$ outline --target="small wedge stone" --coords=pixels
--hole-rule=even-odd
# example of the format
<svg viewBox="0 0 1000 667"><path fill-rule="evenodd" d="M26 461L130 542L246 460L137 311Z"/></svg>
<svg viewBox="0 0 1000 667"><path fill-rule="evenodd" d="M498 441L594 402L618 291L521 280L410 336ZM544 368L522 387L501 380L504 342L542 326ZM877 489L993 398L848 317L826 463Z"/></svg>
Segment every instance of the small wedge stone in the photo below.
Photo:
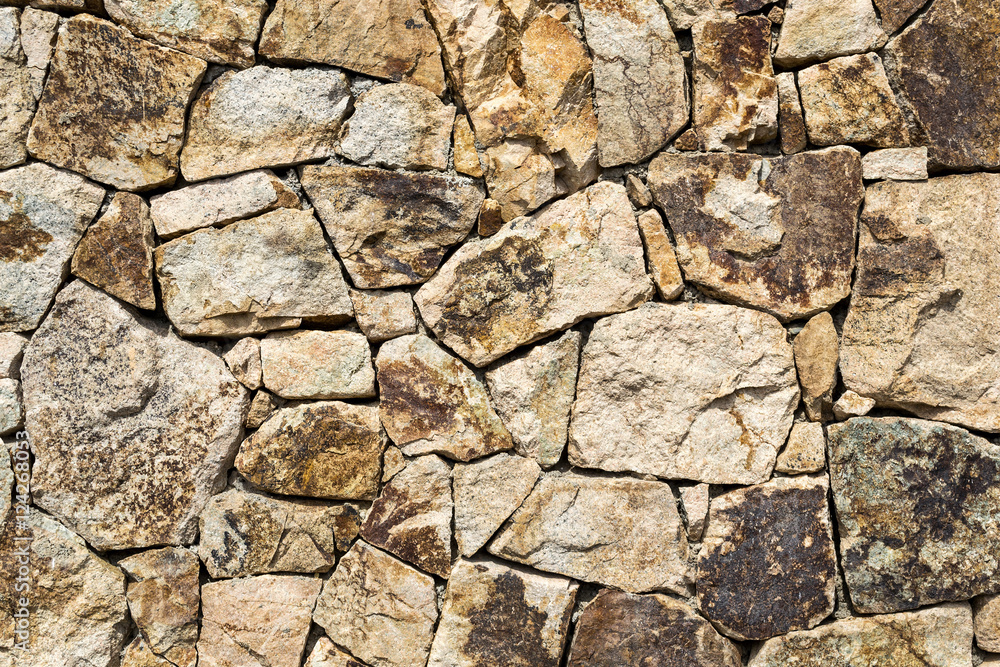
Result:
<svg viewBox="0 0 1000 667"><path fill-rule="evenodd" d="M802 389L802 398L808 418L812 421L829 421L832 409L832 393L836 384L839 355L839 347L838 336L831 315L826 311L811 318L793 341L793 347L799 382Z"/></svg>
<svg viewBox="0 0 1000 667"><path fill-rule="evenodd" d="M794 475L808 473L821 472L826 466L826 441L822 426L814 422L798 422L793 425L786 447L779 456L774 471Z"/></svg>
<svg viewBox="0 0 1000 667"><path fill-rule="evenodd" d="M350 294L354 306L355 316L359 327L371 342L380 342L417 332L417 325L412 297L409 293L400 291L364 290L352 290Z"/></svg>
<svg viewBox="0 0 1000 667"><path fill-rule="evenodd" d="M645 247L647 263L654 283L661 297L666 301L670 301L680 296L684 288L683 278L678 265L674 249L665 230L662 217L656 210L648 210L638 215L638 227Z"/></svg>

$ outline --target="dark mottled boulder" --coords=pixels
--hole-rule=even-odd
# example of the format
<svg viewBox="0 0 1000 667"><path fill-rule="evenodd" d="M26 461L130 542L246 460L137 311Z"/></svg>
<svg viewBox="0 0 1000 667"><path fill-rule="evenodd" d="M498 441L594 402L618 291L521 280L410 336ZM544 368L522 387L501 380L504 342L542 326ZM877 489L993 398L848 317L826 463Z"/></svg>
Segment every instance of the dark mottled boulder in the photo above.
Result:
<svg viewBox="0 0 1000 667"><path fill-rule="evenodd" d="M874 4L881 16L882 28L889 36L897 31L920 9L927 4L927 0L874 0Z"/></svg>

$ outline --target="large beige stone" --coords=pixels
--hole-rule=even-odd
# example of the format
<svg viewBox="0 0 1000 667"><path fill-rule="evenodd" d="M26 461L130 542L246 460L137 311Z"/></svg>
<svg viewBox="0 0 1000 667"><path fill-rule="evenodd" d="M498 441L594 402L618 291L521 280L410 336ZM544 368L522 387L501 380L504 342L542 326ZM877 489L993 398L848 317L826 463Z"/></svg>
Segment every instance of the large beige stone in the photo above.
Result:
<svg viewBox="0 0 1000 667"><path fill-rule="evenodd" d="M823 312L810 319L800 333L796 335L793 344L794 355L803 402L808 418L813 421L829 421L831 416L833 390L836 386L839 351L838 335L831 316L828 312Z"/></svg>
<svg viewBox="0 0 1000 667"><path fill-rule="evenodd" d="M270 333L261 343L261 358L264 387L285 399L333 399L366 398L375 397L375 372L372 364L370 347L364 335L349 331L321 331L297 330Z"/></svg>
<svg viewBox="0 0 1000 667"><path fill-rule="evenodd" d="M23 163L27 157L26 143L28 132L35 110L35 98L33 94L31 73L21 42L21 11L14 7L0 7L0 87L3 91L0 101L0 117L4 121L0 126L0 170Z"/></svg>
<svg viewBox="0 0 1000 667"><path fill-rule="evenodd" d="M784 68L877 49L885 44L887 38L879 24L871 0L845 0L841 2L832 2L828 0L790 0L786 7L777 49L773 60Z"/></svg>

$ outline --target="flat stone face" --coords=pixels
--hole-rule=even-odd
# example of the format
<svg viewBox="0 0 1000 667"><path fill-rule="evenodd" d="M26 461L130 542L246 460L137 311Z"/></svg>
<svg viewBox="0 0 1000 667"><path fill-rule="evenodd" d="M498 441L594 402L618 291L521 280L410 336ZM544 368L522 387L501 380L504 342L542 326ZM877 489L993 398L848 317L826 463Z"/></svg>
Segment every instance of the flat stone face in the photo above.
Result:
<svg viewBox="0 0 1000 667"><path fill-rule="evenodd" d="M813 630L793 632L770 640L763 644L759 652L749 663L750 667L785 667L789 665L812 665L828 667L864 667L872 665L892 665L900 667L972 667L972 619L968 603L943 605L914 612L840 620Z"/></svg>
<svg viewBox="0 0 1000 667"><path fill-rule="evenodd" d="M651 304L637 310L598 321L584 347L569 437L569 462L573 465L610 471L630 471L674 479L689 479L715 484L754 484L768 480L777 454L786 439L799 398L791 346L786 341L786 332L775 319L761 312L723 305Z"/></svg>
<svg viewBox="0 0 1000 667"><path fill-rule="evenodd" d="M779 456L775 467L775 471L788 474L795 474L819 472L825 468L826 462L826 446L825 435L821 424L813 422L801 422L793 424L786 447Z"/></svg>
<svg viewBox="0 0 1000 667"><path fill-rule="evenodd" d="M352 290L350 294L358 325L370 342L380 342L418 331L412 296L408 293L376 290Z"/></svg>
<svg viewBox="0 0 1000 667"><path fill-rule="evenodd" d="M366 667L351 656L337 648L327 637L321 637L315 644L303 667Z"/></svg>
<svg viewBox="0 0 1000 667"><path fill-rule="evenodd" d="M833 3L822 0L792 0L786 7L777 49L774 59L778 65L789 67L877 49L885 44L886 36L879 24L871 0L849 0Z"/></svg>
<svg viewBox="0 0 1000 667"><path fill-rule="evenodd" d="M941 601L962 600L1000 588L1000 565L997 561L994 536L1000 528L1000 447L957 427L915 419L862 417L828 427L831 482L839 521L841 560L853 605L860 613L883 613L911 609Z"/></svg>
<svg viewBox="0 0 1000 667"><path fill-rule="evenodd" d="M260 341L255 338L248 337L238 340L223 356L224 360L236 379L249 389L253 390L258 389L262 386L261 348Z"/></svg>
<svg viewBox="0 0 1000 667"><path fill-rule="evenodd" d="M800 333L794 338L793 347L803 403L808 417L813 421L830 421L832 406L832 393L836 385L839 354L838 336L831 314L823 312L810 319Z"/></svg>
<svg viewBox="0 0 1000 667"><path fill-rule="evenodd" d="M33 94L31 74L22 46L20 23L21 12L16 7L2 7L0 11L0 87L5 91L0 100L0 116L4 121L0 128L0 169L6 168L23 163L27 157L26 142L28 132L35 110L35 98Z"/></svg>
<svg viewBox="0 0 1000 667"><path fill-rule="evenodd" d="M0 378L20 379L20 369L24 351L29 341L28 337L23 335L11 332L4 332L0 334Z"/></svg>
<svg viewBox="0 0 1000 667"><path fill-rule="evenodd" d="M711 624L686 605L664 595L637 595L604 589L585 608L578 618L567 667L619 667L623 665L642 665L652 667L687 667L692 664L707 667L740 667L742 663L738 649L714 629Z"/></svg>
<svg viewBox="0 0 1000 667"><path fill-rule="evenodd" d="M886 149L871 151L862 157L863 176L865 180L926 180L928 176L927 164L928 160L928 147Z"/></svg>
<svg viewBox="0 0 1000 667"><path fill-rule="evenodd" d="M553 204L535 214L508 225L489 238L464 244L414 297L424 320L444 344L478 367L489 363L514 349L591 317L632 309L652 297L654 287L645 272L643 250L632 209L623 186L604 181Z"/></svg>
<svg viewBox="0 0 1000 667"><path fill-rule="evenodd" d="M455 667L459 665L478 667L501 664L513 667L555 667L560 664L578 584L567 579L531 573L486 560L460 560L452 571L439 624L427 666L432 667Z"/></svg>
<svg viewBox="0 0 1000 667"><path fill-rule="evenodd" d="M971 602L974 614L974 624L976 643L983 651L1000 652L1000 595L987 595L978 597Z"/></svg>
<svg viewBox="0 0 1000 667"><path fill-rule="evenodd" d="M526 500L487 548L490 553L540 570L637 592L659 589L668 589L684 594L689 581L687 568L688 544L673 495L668 484L624 478L601 478L567 474L550 474L542 477Z"/></svg>
<svg viewBox="0 0 1000 667"><path fill-rule="evenodd" d="M261 359L264 385L271 391L286 399L331 399L366 398L375 396L375 372L372 365L370 348L366 338L361 334L348 331L296 331L270 333L261 343Z"/></svg>
<svg viewBox="0 0 1000 667"><path fill-rule="evenodd" d="M0 172L0 331L28 331L38 327L60 284L67 274L73 253L87 226L97 213L104 196L104 190L79 176L38 163Z"/></svg>
<svg viewBox="0 0 1000 667"><path fill-rule="evenodd" d="M63 23L43 93L28 138L27 147L32 156L124 190L142 190L173 183L178 174L178 158L185 135L185 114L206 69L205 61L135 38L125 29L88 15L79 15Z"/></svg>
<svg viewBox="0 0 1000 667"><path fill-rule="evenodd" d="M805 150L807 143L806 128L794 72L786 72L775 75L778 88L779 110L778 120L781 145L781 149L784 154L792 154Z"/></svg>
<svg viewBox="0 0 1000 667"><path fill-rule="evenodd" d="M1000 89L995 84L1000 74L1000 45L995 38L1000 30L1000 5L989 0L935 0L923 15L890 42L883 53L890 78L902 101L914 116L917 135L926 140L931 163L941 168L967 170L995 169L1000 166Z"/></svg>
<svg viewBox="0 0 1000 667"><path fill-rule="evenodd" d="M235 380L220 358L206 348L183 341L158 322L147 320L100 291L78 281L63 289L25 354L22 372L28 427L35 456L32 479L32 501L53 514L99 549L129 549L156 545L192 543L197 529L197 517L210 496L219 491L241 436L243 417L250 399L247 391Z"/></svg>
<svg viewBox="0 0 1000 667"><path fill-rule="evenodd" d="M1000 292L1000 257L992 250L996 245L996 225L1000 224L1000 174L975 174L936 178L921 182L882 182L868 188L859 241L857 276L841 342L840 370L847 387L860 395L876 399L879 405L899 407L922 417L952 422L988 432L1000 432L1000 354L995 353L1000 337L994 323L1000 314L996 293Z"/></svg>
<svg viewBox="0 0 1000 667"><path fill-rule="evenodd" d="M426 664L438 617L437 598L434 579L397 559L359 540L340 561L335 572L325 584L314 611L314 620L333 641L373 667L421 667Z"/></svg>
<svg viewBox="0 0 1000 667"><path fill-rule="evenodd" d="M341 268L328 247L320 226L310 211L280 209L218 230L209 229L198 231L160 246L155 250L156 266L166 314L182 335L238 337L270 330L296 327L304 320L338 322L350 318L353 309Z"/></svg>
<svg viewBox="0 0 1000 667"><path fill-rule="evenodd" d="M20 384L17 380L3 379L0 382L0 435L7 435L14 432L23 424L24 412L22 393Z"/></svg>
<svg viewBox="0 0 1000 667"><path fill-rule="evenodd" d="M874 0L875 6L879 12L883 28L888 34L892 35L905 25L909 18L926 4L923 0Z"/></svg>
<svg viewBox="0 0 1000 667"><path fill-rule="evenodd" d="M381 458L386 442L375 406L350 404L338 402L316 402L280 409L241 445L235 463L237 470L256 486L274 493L336 499L375 499L381 468Z"/></svg>
<svg viewBox="0 0 1000 667"><path fill-rule="evenodd" d="M664 210L677 242L677 257L686 278L715 298L763 309L784 321L809 316L831 307L850 293L858 210L864 195L859 153L849 147L840 147L783 157L767 158L754 155L706 155L662 154L651 163L648 182L658 205Z"/></svg>
<svg viewBox="0 0 1000 667"><path fill-rule="evenodd" d="M439 175L398 172L377 169L335 166L308 166L301 170L302 183L357 288L380 288L424 282L436 271L449 247L463 240L474 225L484 196L480 187L472 179Z"/></svg>
<svg viewBox="0 0 1000 667"><path fill-rule="evenodd" d="M639 231L645 247L647 263L658 292L665 301L670 301L678 297L683 291L684 286L683 277L680 271L673 246L665 230L662 216L655 210L649 210L642 213L638 216Z"/></svg>
<svg viewBox="0 0 1000 667"><path fill-rule="evenodd" d="M42 11L31 8L25 8L21 15L20 29L21 33L21 45L25 56L30 78L31 92L36 101L41 96L47 71L56 42L58 27L62 18L54 12Z"/></svg>
<svg viewBox="0 0 1000 667"><path fill-rule="evenodd" d="M279 0L274 10L268 17L260 43L260 53L275 62L320 62L386 79L423 86L441 96L446 90L439 43L432 27L427 20L420 0L378 0L362 3L346 0Z"/></svg>
<svg viewBox="0 0 1000 667"><path fill-rule="evenodd" d="M467 116L463 113L458 113L453 130L454 156L454 165L457 172L480 179L483 175L482 167L474 141L474 135Z"/></svg>
<svg viewBox="0 0 1000 667"><path fill-rule="evenodd" d="M335 70L270 68L263 65L237 72L227 72L214 81L192 105L188 134L181 156L181 169L187 181L198 181L263 167L280 167L332 156L342 122L349 111L351 97L346 76Z"/></svg>

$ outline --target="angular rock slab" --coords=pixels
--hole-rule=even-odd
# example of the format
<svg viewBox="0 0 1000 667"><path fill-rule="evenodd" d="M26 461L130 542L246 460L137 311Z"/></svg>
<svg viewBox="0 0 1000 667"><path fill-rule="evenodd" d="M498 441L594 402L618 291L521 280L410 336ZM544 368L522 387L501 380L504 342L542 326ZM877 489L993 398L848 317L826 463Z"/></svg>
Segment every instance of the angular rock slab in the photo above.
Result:
<svg viewBox="0 0 1000 667"><path fill-rule="evenodd" d="M352 290L350 294L358 326L371 342L381 342L418 331L412 296L408 293L399 291L362 290Z"/></svg>
<svg viewBox="0 0 1000 667"><path fill-rule="evenodd" d="M372 364L370 347L364 335L350 331L295 330L270 333L261 343L261 359L264 387L285 399L335 399L368 398L375 396L375 372Z"/></svg>
<svg viewBox="0 0 1000 667"><path fill-rule="evenodd" d="M807 137L804 117L794 72L784 72L776 76L778 88L779 108L778 121L782 152L787 155L797 153L805 149L807 145Z"/></svg>
<svg viewBox="0 0 1000 667"><path fill-rule="evenodd" d="M262 385L262 369L260 347L260 341L255 338L248 337L240 339L227 351L223 355L224 360L236 379L247 388L251 390L259 389Z"/></svg>
<svg viewBox="0 0 1000 667"><path fill-rule="evenodd" d="M1000 589L1000 562L997 558L995 536L1000 529L1000 447L954 426L914 419L861 417L828 427L830 473L839 524L841 562L854 607L862 613L884 613L911 609L941 601L962 600Z"/></svg>
<svg viewBox="0 0 1000 667"><path fill-rule="evenodd" d="M0 435L7 435L15 431L23 424L24 412L22 393L20 384L17 380L3 379L0 382Z"/></svg>
<svg viewBox="0 0 1000 667"><path fill-rule="evenodd" d="M35 457L32 484L32 501L60 519L97 549L127 549L168 544L190 544L196 536L198 515L210 497L221 489L242 433L242 421L250 400L247 390L234 379L222 359L206 348L179 339L162 324L140 317L130 308L78 280L61 291L54 306L26 352L22 372L28 427Z"/></svg>
<svg viewBox="0 0 1000 667"><path fill-rule="evenodd" d="M972 602L976 643L983 651L1000 652L1000 595L995 594L977 597Z"/></svg>
<svg viewBox="0 0 1000 667"><path fill-rule="evenodd" d="M879 24L871 0L847 0L835 3L824 0L791 0L786 7L777 49L774 58L775 62L784 67L791 67L811 62L827 60L833 57L861 53L879 48L885 44L886 36Z"/></svg>
<svg viewBox="0 0 1000 667"><path fill-rule="evenodd" d="M626 478L589 477L573 474L550 474L542 477L532 492L488 547L489 553L542 570L634 592L668 589L684 595L688 582L688 543L671 489L667 484Z"/></svg>
<svg viewBox="0 0 1000 667"><path fill-rule="evenodd" d="M64 22L50 67L50 72L28 136L27 147L32 156L123 190L142 190L173 183L178 174L178 158L185 136L185 115L207 66L203 60L138 39L126 30L104 20L82 14Z"/></svg>
<svg viewBox="0 0 1000 667"><path fill-rule="evenodd" d="M30 339L26 336L11 332L2 332L0 336L0 379L20 379L20 369L24 351Z"/></svg>
<svg viewBox="0 0 1000 667"><path fill-rule="evenodd" d="M151 651L149 647L143 639L142 635L138 634L132 641L122 652L120 667L170 667L174 664Z"/></svg>
<svg viewBox="0 0 1000 667"><path fill-rule="evenodd" d="M812 421L829 421L832 407L832 394L836 385L839 354L839 346L838 335L831 315L827 312L822 312L809 320L793 341L793 347L800 385L802 389L802 398L807 416Z"/></svg>
<svg viewBox="0 0 1000 667"><path fill-rule="evenodd" d="M1000 313L996 295L1000 290L1000 258L995 251L1000 223L1000 174L976 174L943 177L921 182L881 182L868 188L858 247L858 272L848 314L842 331L840 371L847 387L860 395L876 399L878 405L898 407L925 418L946 421L989 432L1000 432L1000 355L996 351L1000 336L994 324Z"/></svg>
<svg viewBox="0 0 1000 667"><path fill-rule="evenodd" d="M862 160L863 174L865 180L926 180L928 176L927 166L928 158L928 151L927 146L922 147L887 149L872 151L863 156Z"/></svg>
<svg viewBox="0 0 1000 667"><path fill-rule="evenodd" d="M415 301L425 322L443 343L476 366L486 365L520 346L569 327L583 319L628 310L651 298L655 289L646 273L642 243L624 186L603 181L501 229L495 236L464 244L415 295Z"/></svg>
<svg viewBox="0 0 1000 667"><path fill-rule="evenodd" d="M801 422L793 424L786 447L779 456L774 471L793 475L807 473L821 472L826 467L826 441L823 428L820 424L813 422Z"/></svg>
<svg viewBox="0 0 1000 667"><path fill-rule="evenodd" d="M36 100L41 96L51 57L56 42L58 29L61 19L59 15L53 12L36 10L32 8L26 8L21 15L21 43L25 56L30 78L31 92Z"/></svg>
<svg viewBox="0 0 1000 667"><path fill-rule="evenodd" d="M651 667L740 667L742 663L738 649L714 629L711 624L685 604L664 595L637 595L604 589L584 609L578 618L567 667L619 667L625 665L640 665Z"/></svg>
<svg viewBox="0 0 1000 667"><path fill-rule="evenodd" d="M638 217L639 230L645 246L648 267L657 290L664 301L670 301L680 296L684 288L684 283L673 246L666 232L662 216L655 209L642 212ZM647 196L651 203L652 196L647 191Z"/></svg>
<svg viewBox="0 0 1000 667"><path fill-rule="evenodd" d="M49 307L61 283L68 274L73 253L87 226L99 210L104 196L104 190L75 174L40 163L34 163L0 173L0 332L27 331L37 328Z"/></svg>
<svg viewBox="0 0 1000 667"><path fill-rule="evenodd" d="M460 560L452 570L439 624L427 665L431 667L484 667L501 664L511 667L555 667L560 664L578 586L575 582L559 577L541 575L485 560Z"/></svg>
<svg viewBox="0 0 1000 667"><path fill-rule="evenodd" d="M663 209L677 242L677 257L686 278L717 299L762 309L784 321L809 316L831 307L850 293L858 210L864 196L860 157L855 149L839 147L772 159L750 155L661 155L650 164L648 183L659 206Z"/></svg>
<svg viewBox="0 0 1000 667"><path fill-rule="evenodd" d="M15 7L2 7L0 11L0 88L5 92L0 99L0 117L4 121L0 128L0 170L23 163L27 157L26 144L27 135L35 110L31 72L22 45L20 22L22 14Z"/></svg>
<svg viewBox="0 0 1000 667"><path fill-rule="evenodd" d="M625 471L718 484L755 484L768 480L778 452L787 437L799 399L792 350L778 321L763 313L726 305L649 304L637 310L598 320L584 348L569 436L569 460L572 465L618 472Z"/></svg>
<svg viewBox="0 0 1000 667"><path fill-rule="evenodd" d="M698 565L697 590L699 608L723 634L738 640L758 640L814 627L834 611L837 559L827 498L829 483L825 475L789 478L777 478L767 483L730 492L712 500Z"/></svg>
<svg viewBox="0 0 1000 667"><path fill-rule="evenodd" d="M367 667L350 656L338 648L326 637L321 637L315 644L303 667Z"/></svg>

